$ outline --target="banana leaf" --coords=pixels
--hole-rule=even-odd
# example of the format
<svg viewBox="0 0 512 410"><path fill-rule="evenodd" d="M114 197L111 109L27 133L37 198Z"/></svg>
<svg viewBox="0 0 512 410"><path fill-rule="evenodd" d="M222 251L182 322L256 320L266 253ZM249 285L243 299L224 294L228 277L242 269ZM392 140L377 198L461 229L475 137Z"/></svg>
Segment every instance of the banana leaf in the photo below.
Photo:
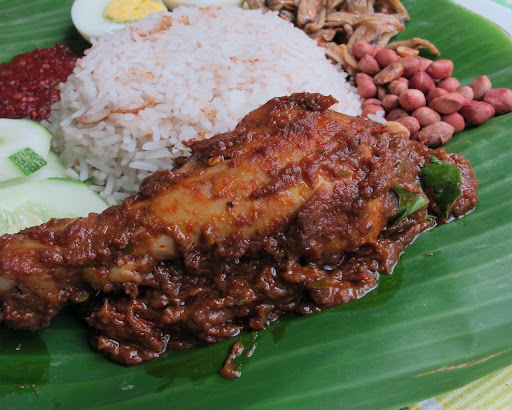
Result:
<svg viewBox="0 0 512 410"><path fill-rule="evenodd" d="M227 356L233 341L187 351L169 352L159 359L138 367L127 368L109 362L87 347L87 330L71 311L62 312L48 329L34 333L19 332L0 327L0 405L1 409L102 408L117 409L138 408L225 409L398 408L456 388L512 363L512 114L493 118L484 125L456 135L445 148L464 154L472 162L480 182L478 208L468 216L423 234L407 249L391 276L381 277L379 287L361 300L308 317L288 317L257 333L242 335L246 346L256 347L252 356L242 361L242 378L230 380L219 377L218 371ZM412 19L396 39L425 38L437 45L444 57L455 62L455 76L466 86L478 75L488 74L495 87L512 87L512 39L498 27L447 0L402 0ZM8 61L16 54L60 42L82 51L87 45L74 30L70 18L71 0L36 0L20 2L0 0L0 61Z"/></svg>

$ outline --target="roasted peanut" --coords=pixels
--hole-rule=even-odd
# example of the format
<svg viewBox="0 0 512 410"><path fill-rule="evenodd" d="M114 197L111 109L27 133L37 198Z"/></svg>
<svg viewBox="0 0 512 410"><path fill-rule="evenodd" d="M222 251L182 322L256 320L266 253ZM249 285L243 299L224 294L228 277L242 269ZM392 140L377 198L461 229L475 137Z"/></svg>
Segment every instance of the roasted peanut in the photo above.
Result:
<svg viewBox="0 0 512 410"><path fill-rule="evenodd" d="M376 84L381 85L388 84L397 79L402 75L403 71L403 66L397 62L393 62L377 74L375 75L373 80Z"/></svg>
<svg viewBox="0 0 512 410"><path fill-rule="evenodd" d="M382 103L381 102L383 108L388 112L389 112L394 109L399 107L399 99L397 95L393 94L388 94L383 98Z"/></svg>
<svg viewBox="0 0 512 410"><path fill-rule="evenodd" d="M403 77L401 77L391 82L388 86L389 91L393 94L398 96L409 88L409 80Z"/></svg>
<svg viewBox="0 0 512 410"><path fill-rule="evenodd" d="M488 90L484 97L484 101L490 104L494 107L495 111L497 115L508 113L512 111L512 92L510 89L502 88L492 89Z"/></svg>
<svg viewBox="0 0 512 410"><path fill-rule="evenodd" d="M400 50L395 51L389 48L377 49L367 42L359 41L352 46L352 55L359 60L358 64L361 71L355 77L358 93L362 98L363 117L370 115L386 116L387 121L406 128L411 138L419 140L432 147L444 144L457 132L464 130L467 124L480 125L496 114L512 113L512 89L493 89L489 78L484 75L477 78L468 86L461 87L458 79L453 77L454 63L448 59L434 61L420 56L417 50L404 47Z"/></svg>
<svg viewBox="0 0 512 410"><path fill-rule="evenodd" d="M490 80L486 74L475 79L470 85L470 86L473 90L473 95L474 93L473 99L479 101L484 99L486 92L492 88L492 85Z"/></svg>
<svg viewBox="0 0 512 410"><path fill-rule="evenodd" d="M362 82L368 81L373 82L373 78L369 75L365 73L360 72L356 74L355 79L356 84L358 85Z"/></svg>
<svg viewBox="0 0 512 410"><path fill-rule="evenodd" d="M359 67L361 71L365 73L370 75L374 75L378 73L380 71L380 67L376 59L373 57L369 55L364 55L359 61Z"/></svg>
<svg viewBox="0 0 512 410"><path fill-rule="evenodd" d="M426 102L425 95L421 91L413 89L409 89L400 94L399 99L400 104L403 109L411 112L422 106L426 106Z"/></svg>
<svg viewBox="0 0 512 410"><path fill-rule="evenodd" d="M466 99L471 100L473 99L474 95L473 89L469 86L465 86L460 88L456 91L456 92L460 94L466 98Z"/></svg>
<svg viewBox="0 0 512 410"><path fill-rule="evenodd" d="M467 123L473 125L481 125L494 116L495 112L494 107L490 104L484 101L467 101L465 105L461 108L460 112L464 118Z"/></svg>
<svg viewBox="0 0 512 410"><path fill-rule="evenodd" d="M444 144L450 140L453 135L454 131L454 127L447 123L442 121L438 121L427 126L420 130L417 139L422 142L426 145L430 147L436 147Z"/></svg>
<svg viewBox="0 0 512 410"><path fill-rule="evenodd" d="M432 78L437 79L445 79L451 76L453 72L454 66L452 60L440 60L434 61L427 67L426 71Z"/></svg>
<svg viewBox="0 0 512 410"><path fill-rule="evenodd" d="M453 77L449 77L439 82L437 85L438 88L442 88L448 91L449 93L454 92L460 88L460 85L459 80Z"/></svg>
<svg viewBox="0 0 512 410"><path fill-rule="evenodd" d="M396 52L390 49L383 48L378 50L375 55L375 58L381 67L384 68L388 66L393 63L398 62L399 58L399 57L396 53Z"/></svg>
<svg viewBox="0 0 512 410"><path fill-rule="evenodd" d="M409 87L412 89L416 89L421 91L426 94L433 89L436 88L435 82L430 75L423 71L418 71L412 76L409 82Z"/></svg>
<svg viewBox="0 0 512 410"><path fill-rule="evenodd" d="M412 117L416 118L418 120L420 127L424 127L433 123L441 120L441 117L439 113L430 108L425 106L426 107L421 107L417 109L412 113Z"/></svg>
<svg viewBox="0 0 512 410"><path fill-rule="evenodd" d="M435 88L428 93L426 98L427 104L430 104L431 101L436 98L442 95L444 95L448 93L449 92L442 88Z"/></svg>
<svg viewBox="0 0 512 410"><path fill-rule="evenodd" d="M392 110L391 110L386 117L386 120L389 121L395 121L400 118L405 117L409 115L406 111L400 108L396 108Z"/></svg>
<svg viewBox="0 0 512 410"><path fill-rule="evenodd" d="M355 43L354 43L352 47L351 53L355 58L360 59L366 55L375 56L376 50L372 45L367 42L363 41L359 41Z"/></svg>
<svg viewBox="0 0 512 410"><path fill-rule="evenodd" d="M426 71L430 65L433 61L429 59L422 57L418 57L420 61L419 71Z"/></svg>
<svg viewBox="0 0 512 410"><path fill-rule="evenodd" d="M368 104L363 108L361 116L364 118L368 118L369 114L381 116L383 118L384 118L385 112L383 108L379 105Z"/></svg>
<svg viewBox="0 0 512 410"><path fill-rule="evenodd" d="M388 93L387 87L379 85L377 87L377 97L379 100L383 100Z"/></svg>
<svg viewBox="0 0 512 410"><path fill-rule="evenodd" d="M361 105L363 106L361 107L365 107L365 106L370 104L375 105L382 105L382 104L381 100L374 98L371 98L364 100Z"/></svg>
<svg viewBox="0 0 512 410"><path fill-rule="evenodd" d="M407 117L402 117L395 120L397 122L405 126L408 130L410 134L411 135L420 130L420 125L417 119L411 116L405 116Z"/></svg>
<svg viewBox="0 0 512 410"><path fill-rule="evenodd" d="M464 118L460 113L456 112L457 113L454 113L442 116L442 121L446 122L454 127L454 133L462 132L465 128L465 122Z"/></svg>
<svg viewBox="0 0 512 410"><path fill-rule="evenodd" d="M438 112L442 114L450 114L459 111L463 107L467 100L467 99L460 94L455 92L451 92L441 96L434 99L430 102L429 107Z"/></svg>
<svg viewBox="0 0 512 410"><path fill-rule="evenodd" d="M408 56L410 57L405 57L399 60L399 63L404 67L403 76L409 79L415 72L419 71L420 65L420 60L418 57Z"/></svg>
<svg viewBox="0 0 512 410"><path fill-rule="evenodd" d="M357 92L360 97L364 99L372 98L376 96L377 94L377 86L372 82L374 81L361 81L357 86Z"/></svg>

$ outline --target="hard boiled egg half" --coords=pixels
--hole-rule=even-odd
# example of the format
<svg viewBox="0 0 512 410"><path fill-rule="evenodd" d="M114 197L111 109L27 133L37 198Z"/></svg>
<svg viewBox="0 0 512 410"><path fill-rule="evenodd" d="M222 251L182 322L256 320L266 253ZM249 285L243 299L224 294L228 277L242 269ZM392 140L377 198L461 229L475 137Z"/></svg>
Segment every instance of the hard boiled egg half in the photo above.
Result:
<svg viewBox="0 0 512 410"><path fill-rule="evenodd" d="M104 34L123 27L127 24L141 19L152 13L167 11L167 8L161 0L75 0L72 7L71 14L72 20L76 28L85 39L90 42L92 38L97 39Z"/></svg>

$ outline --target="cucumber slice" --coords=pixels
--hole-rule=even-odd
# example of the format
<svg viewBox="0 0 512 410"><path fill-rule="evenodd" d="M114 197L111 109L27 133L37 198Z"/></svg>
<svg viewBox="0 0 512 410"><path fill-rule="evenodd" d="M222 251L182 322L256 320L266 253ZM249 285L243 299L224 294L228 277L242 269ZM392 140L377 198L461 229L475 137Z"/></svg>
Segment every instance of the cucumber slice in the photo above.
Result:
<svg viewBox="0 0 512 410"><path fill-rule="evenodd" d="M27 176L12 178L8 180L0 182L0 189L4 189L12 186L30 182L35 182L44 180L50 178L69 178L66 173L66 167L62 164L58 155L54 152L50 150L46 159L47 164L37 171Z"/></svg>
<svg viewBox="0 0 512 410"><path fill-rule="evenodd" d="M30 175L46 164L52 136L51 132L36 121L23 119L0 119L0 181L2 181L22 176Z"/></svg>
<svg viewBox="0 0 512 410"><path fill-rule="evenodd" d="M46 180L17 185L0 190L0 235L8 233L15 233L25 228L46 222L52 218L81 217L86 216L91 212L102 212L108 204L86 185L73 179L51 178Z"/></svg>

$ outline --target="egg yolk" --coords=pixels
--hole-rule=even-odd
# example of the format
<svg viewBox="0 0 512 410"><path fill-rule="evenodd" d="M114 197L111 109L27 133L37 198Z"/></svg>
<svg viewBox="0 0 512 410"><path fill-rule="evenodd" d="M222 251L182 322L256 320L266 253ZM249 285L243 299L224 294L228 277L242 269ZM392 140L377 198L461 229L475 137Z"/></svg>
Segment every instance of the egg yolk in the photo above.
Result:
<svg viewBox="0 0 512 410"><path fill-rule="evenodd" d="M125 23L139 20L147 16L152 13L163 11L167 11L165 5L158 1L150 0L113 0L108 3L103 12L104 17L107 19L117 23Z"/></svg>

